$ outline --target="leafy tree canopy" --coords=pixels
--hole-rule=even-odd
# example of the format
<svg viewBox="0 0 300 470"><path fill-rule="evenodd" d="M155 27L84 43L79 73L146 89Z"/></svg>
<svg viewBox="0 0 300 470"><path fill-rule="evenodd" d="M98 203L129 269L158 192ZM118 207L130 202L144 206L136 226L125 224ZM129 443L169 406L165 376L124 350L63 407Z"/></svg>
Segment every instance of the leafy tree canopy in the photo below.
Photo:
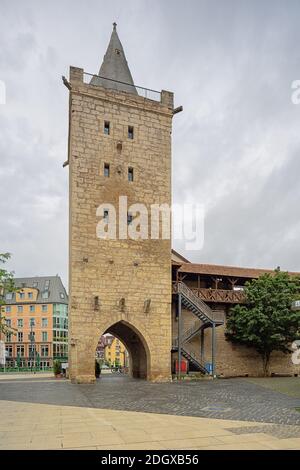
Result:
<svg viewBox="0 0 300 470"><path fill-rule="evenodd" d="M6 319L4 315L4 310L3 305L5 305L5 294L9 292L15 292L16 290L14 283L13 273L6 270L3 266L10 257L10 253L0 253L0 313L0 331L5 334L10 333L14 333L15 329L9 328L6 324Z"/></svg>
<svg viewBox="0 0 300 470"><path fill-rule="evenodd" d="M227 322L225 335L227 339L234 343L238 343L255 348L262 358L264 374L267 375L268 371L270 356L273 351L281 351L285 353L290 352L290 344L295 340L300 338L300 312L292 308L293 301L300 298L300 281L298 277L289 275L288 273L276 270L271 274L265 274L255 280L247 282L245 286L245 304L236 306L231 309Z"/></svg>

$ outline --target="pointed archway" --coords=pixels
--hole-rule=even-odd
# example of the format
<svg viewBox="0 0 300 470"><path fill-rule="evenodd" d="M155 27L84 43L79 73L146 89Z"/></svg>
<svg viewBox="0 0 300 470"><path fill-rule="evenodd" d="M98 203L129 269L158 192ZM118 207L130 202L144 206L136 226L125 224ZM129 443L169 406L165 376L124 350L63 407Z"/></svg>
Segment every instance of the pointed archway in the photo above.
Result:
<svg viewBox="0 0 300 470"><path fill-rule="evenodd" d="M147 379L148 375L150 356L149 349L144 338L139 331L130 324L122 320L115 323L105 330L104 334L111 334L120 340L126 348L129 354L129 373L134 378L138 378Z"/></svg>
<svg viewBox="0 0 300 470"><path fill-rule="evenodd" d="M170 357L171 344L165 352L161 350L160 345L153 341L157 337L150 336L143 324L135 319L134 323L121 318L116 315L111 315L110 321L104 321L97 325L92 330L89 324L83 325L84 334L82 333L80 338L72 337L70 341L70 352L69 356L70 370L70 378L73 383L91 383L95 382L95 358L97 345L101 336L107 333L111 334L120 340L124 345L128 352L129 360L129 375L135 378L140 378L152 381L169 381L171 376ZM162 374L161 364L163 364L163 370L164 374Z"/></svg>

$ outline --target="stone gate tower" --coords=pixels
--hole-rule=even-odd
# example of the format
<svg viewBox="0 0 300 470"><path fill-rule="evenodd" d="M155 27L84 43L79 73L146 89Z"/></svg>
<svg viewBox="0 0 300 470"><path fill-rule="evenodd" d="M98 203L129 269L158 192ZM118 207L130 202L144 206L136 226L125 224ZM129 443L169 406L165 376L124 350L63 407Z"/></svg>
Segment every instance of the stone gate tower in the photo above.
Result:
<svg viewBox="0 0 300 470"><path fill-rule="evenodd" d="M70 80L63 79L70 91L69 110L69 148L68 161L70 170L69 285L70 292L69 361L71 381L81 383L89 383L95 381L94 372L95 351L100 335L109 332L120 339L129 350L131 375L154 381L170 380L171 375L171 248L169 239L128 239L119 236L119 196L126 196L128 208L131 204L143 203L150 212L150 204L171 204L171 132L173 112L173 94L166 91L159 93L135 87L127 63L123 49L114 24L111 38L98 75L87 75L81 68L70 67ZM110 222L114 214L112 207L116 208L117 222L117 239L99 238L97 228L99 221ZM126 227L133 223L132 214L126 214ZM108 209L98 210L101 204Z"/></svg>

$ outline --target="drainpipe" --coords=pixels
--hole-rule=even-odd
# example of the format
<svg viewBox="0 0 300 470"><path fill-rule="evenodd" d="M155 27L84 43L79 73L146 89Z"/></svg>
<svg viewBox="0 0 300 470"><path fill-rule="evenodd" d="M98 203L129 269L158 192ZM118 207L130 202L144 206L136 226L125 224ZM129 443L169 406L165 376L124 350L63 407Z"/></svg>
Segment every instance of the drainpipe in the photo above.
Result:
<svg viewBox="0 0 300 470"><path fill-rule="evenodd" d="M216 370L215 366L215 362L216 344L216 329L215 322L213 322L212 325L212 375L213 379L217 377L216 376L215 370Z"/></svg>
<svg viewBox="0 0 300 470"><path fill-rule="evenodd" d="M177 375L179 381L181 378L181 306L182 308L181 299L181 293L179 293L178 296L178 368Z"/></svg>
<svg viewBox="0 0 300 470"><path fill-rule="evenodd" d="M201 331L201 335L200 350L201 363L203 364L204 362L204 330L202 327Z"/></svg>

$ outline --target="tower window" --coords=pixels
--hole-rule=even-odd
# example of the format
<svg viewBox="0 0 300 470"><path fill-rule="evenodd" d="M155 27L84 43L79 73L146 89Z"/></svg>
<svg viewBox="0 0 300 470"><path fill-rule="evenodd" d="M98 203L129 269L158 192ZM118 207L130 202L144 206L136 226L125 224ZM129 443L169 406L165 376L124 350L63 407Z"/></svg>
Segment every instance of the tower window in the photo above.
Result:
<svg viewBox="0 0 300 470"><path fill-rule="evenodd" d="M110 175L110 165L106 163L104 165L104 175L105 177L109 177Z"/></svg>
<svg viewBox="0 0 300 470"><path fill-rule="evenodd" d="M133 220L133 216L132 214L128 212L127 215L127 224L129 225L131 224Z"/></svg>
<svg viewBox="0 0 300 470"><path fill-rule="evenodd" d="M132 126L128 126L128 137L129 139L133 139L134 137L134 127Z"/></svg>
<svg viewBox="0 0 300 470"><path fill-rule="evenodd" d="M128 169L128 181L132 182L134 177L133 174L133 169L134 168L130 167Z"/></svg>
<svg viewBox="0 0 300 470"><path fill-rule="evenodd" d="M104 121L104 134L109 135L110 133L110 122L108 121Z"/></svg>
<svg viewBox="0 0 300 470"><path fill-rule="evenodd" d="M107 224L109 220L109 213L108 209L104 209L103 215L103 219Z"/></svg>

